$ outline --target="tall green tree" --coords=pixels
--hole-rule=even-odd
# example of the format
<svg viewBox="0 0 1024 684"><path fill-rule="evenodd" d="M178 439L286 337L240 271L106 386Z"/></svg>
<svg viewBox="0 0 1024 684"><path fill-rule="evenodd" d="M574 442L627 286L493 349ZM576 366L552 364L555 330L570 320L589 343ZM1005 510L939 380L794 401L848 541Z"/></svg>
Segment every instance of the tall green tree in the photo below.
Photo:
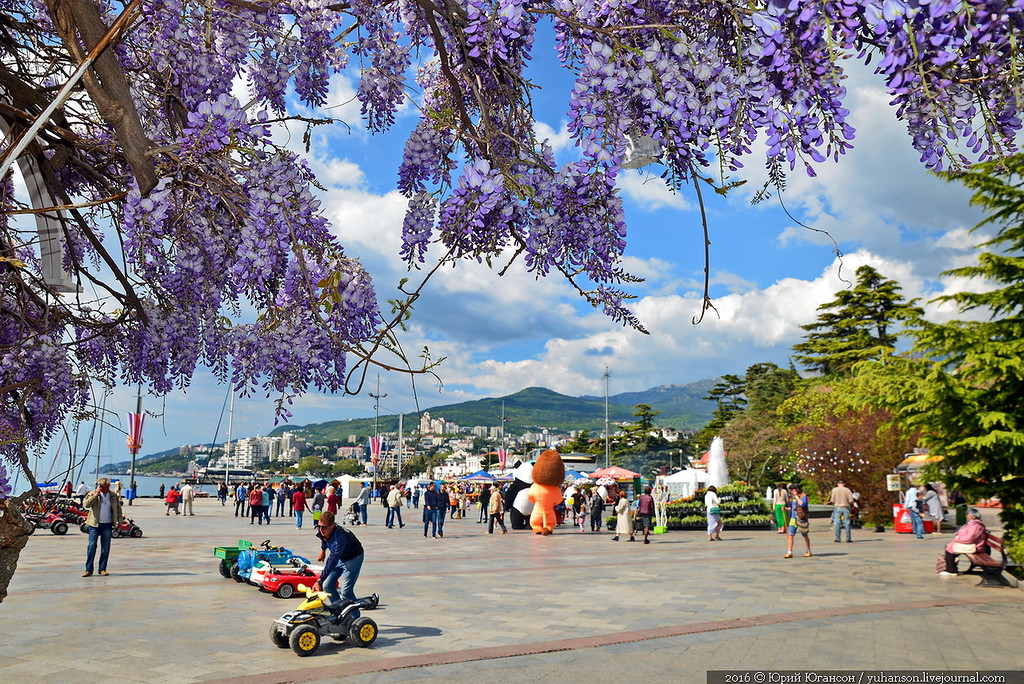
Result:
<svg viewBox="0 0 1024 684"><path fill-rule="evenodd" d="M747 388L746 380L736 375L728 374L722 376L704 398L705 400L714 401L717 405L708 424L704 426L696 436L696 441L701 444L710 444L711 440L737 415L747 406L747 400L745 396Z"/></svg>
<svg viewBox="0 0 1024 684"><path fill-rule="evenodd" d="M970 499L998 497L1002 503L1002 520L1010 554L1024 559L1024 351L1024 155L985 164L959 179L975 192L971 203L984 209L988 217L973 229L996 227L996 236L981 243L977 264L949 271L946 275L980 281L977 290L941 297L937 301L955 304L961 314L971 313L976 320L958 320L943 324L926 324L917 332L916 357L894 359L861 370L876 383L865 398L894 412L906 430L920 431L920 445L943 457L925 476L938 477Z"/></svg>
<svg viewBox="0 0 1024 684"><path fill-rule="evenodd" d="M802 327L808 332L804 342L794 345L795 357L803 366L824 376L848 374L853 366L860 361L880 358L893 352L899 336L899 326L913 326L923 313L914 300L905 302L896 281L885 278L872 267L865 265L857 269L855 286L838 291L834 300L818 307L819 315L817 321Z"/></svg>

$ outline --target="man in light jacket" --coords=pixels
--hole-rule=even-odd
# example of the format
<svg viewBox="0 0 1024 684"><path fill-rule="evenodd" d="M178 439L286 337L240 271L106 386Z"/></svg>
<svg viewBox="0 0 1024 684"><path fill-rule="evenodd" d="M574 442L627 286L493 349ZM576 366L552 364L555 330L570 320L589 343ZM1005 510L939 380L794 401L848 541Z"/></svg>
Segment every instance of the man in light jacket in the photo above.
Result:
<svg viewBox="0 0 1024 684"><path fill-rule="evenodd" d="M97 488L84 497L84 506L88 511L86 523L88 533L87 558L83 577L88 577L93 575L97 538L100 542L100 555L98 565L99 575L108 576L107 565L113 526L123 522L123 517L120 498L110 490L110 479L106 477L97 479Z"/></svg>

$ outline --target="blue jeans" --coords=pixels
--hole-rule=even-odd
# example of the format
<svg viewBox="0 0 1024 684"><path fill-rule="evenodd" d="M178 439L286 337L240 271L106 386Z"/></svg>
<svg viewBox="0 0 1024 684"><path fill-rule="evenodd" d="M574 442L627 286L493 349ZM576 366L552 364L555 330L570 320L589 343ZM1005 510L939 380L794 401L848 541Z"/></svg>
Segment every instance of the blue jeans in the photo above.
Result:
<svg viewBox="0 0 1024 684"><path fill-rule="evenodd" d="M392 527L397 516L397 521L400 527L404 525L401 515L401 506L397 507L389 507L387 511L386 522L387 527Z"/></svg>
<svg viewBox="0 0 1024 684"><path fill-rule="evenodd" d="M448 511L449 507L447 506L443 506L438 508L435 512L437 521L436 523L437 531L438 535L443 535L443 528Z"/></svg>
<svg viewBox="0 0 1024 684"><path fill-rule="evenodd" d="M94 558L96 550L97 538L99 538L100 544L100 553L98 570L102 572L106 570L113 524L111 523L99 523L98 527L88 526L87 558L85 570L91 573L94 569Z"/></svg>
<svg viewBox="0 0 1024 684"><path fill-rule="evenodd" d="M845 527L846 533L846 541L851 543L851 526L850 509L845 507L835 507L833 513L833 522L835 529L835 540L840 542L841 530Z"/></svg>
<svg viewBox="0 0 1024 684"><path fill-rule="evenodd" d="M346 561L339 561L335 568L323 580L321 585L331 598L332 604L341 601L356 601L354 587L359 576L364 558L364 554L360 554L354 558ZM359 611L353 611L352 618L359 617Z"/></svg>
<svg viewBox="0 0 1024 684"><path fill-rule="evenodd" d="M295 510L296 526L297 529L301 529L303 521L303 510Z"/></svg>
<svg viewBox="0 0 1024 684"><path fill-rule="evenodd" d="M367 504L358 504L361 518L362 525L367 525Z"/></svg>
<svg viewBox="0 0 1024 684"><path fill-rule="evenodd" d="M912 528L913 532L917 538L923 538L924 530L923 520L919 512L912 508L908 508L907 510L911 518Z"/></svg>
<svg viewBox="0 0 1024 684"><path fill-rule="evenodd" d="M428 527L432 528L431 532L432 536L436 536L437 532L437 510L429 510L424 506L422 517L424 525L424 535L426 535L428 531Z"/></svg>

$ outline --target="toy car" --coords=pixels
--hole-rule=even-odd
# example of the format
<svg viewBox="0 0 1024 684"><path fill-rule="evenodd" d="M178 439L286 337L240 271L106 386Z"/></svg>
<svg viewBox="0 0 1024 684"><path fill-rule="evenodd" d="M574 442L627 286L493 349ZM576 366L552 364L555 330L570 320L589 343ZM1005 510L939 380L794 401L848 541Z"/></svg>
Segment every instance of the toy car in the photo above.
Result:
<svg viewBox="0 0 1024 684"><path fill-rule="evenodd" d="M268 564L258 579L256 569L251 577L252 581L258 581L260 588L281 598L289 598L297 592L300 586L308 585L316 582L323 568L314 568L300 562L296 568L295 563L290 569L273 567Z"/></svg>
<svg viewBox="0 0 1024 684"><path fill-rule="evenodd" d="M258 549L251 548L240 550L235 562L231 565L230 572L231 577L239 582L248 582L259 587L259 582L267 568L263 565L259 565L261 560L270 566L286 566L292 558L296 558L301 563L309 565L310 561L302 556L298 556L287 548L271 546L270 541L266 540L260 545L264 548ZM252 577L256 570L256 578Z"/></svg>
<svg viewBox="0 0 1024 684"><path fill-rule="evenodd" d="M291 648L298 656L309 656L316 652L324 636L329 636L337 640L347 639L356 646L368 647L377 639L378 625L368 617L353 617L353 613L359 610L372 610L378 607L380 597L376 594L350 602L330 604L327 592L314 592L304 585L298 585L298 589L306 594L306 599L295 610L286 613L272 623L270 633L271 641L280 648Z"/></svg>
<svg viewBox="0 0 1024 684"><path fill-rule="evenodd" d="M37 528L42 529L49 529L54 535L62 535L66 534L69 528L68 522L56 513L52 512L25 511L23 516Z"/></svg>

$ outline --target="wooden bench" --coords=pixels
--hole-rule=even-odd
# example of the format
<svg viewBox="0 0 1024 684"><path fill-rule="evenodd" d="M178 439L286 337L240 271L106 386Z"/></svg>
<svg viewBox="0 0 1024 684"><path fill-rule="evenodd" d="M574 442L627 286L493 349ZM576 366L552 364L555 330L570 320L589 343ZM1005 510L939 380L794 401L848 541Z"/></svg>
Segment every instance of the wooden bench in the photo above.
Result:
<svg viewBox="0 0 1024 684"><path fill-rule="evenodd" d="M1004 577L1003 572L1009 567L1017 567L1018 563L1011 560L1005 551L1002 538L986 533L986 544L991 552L987 553L960 554L968 558L970 565L964 574L980 574L982 579L978 586L1011 586L1010 582ZM999 560L993 556L995 552L999 552Z"/></svg>

